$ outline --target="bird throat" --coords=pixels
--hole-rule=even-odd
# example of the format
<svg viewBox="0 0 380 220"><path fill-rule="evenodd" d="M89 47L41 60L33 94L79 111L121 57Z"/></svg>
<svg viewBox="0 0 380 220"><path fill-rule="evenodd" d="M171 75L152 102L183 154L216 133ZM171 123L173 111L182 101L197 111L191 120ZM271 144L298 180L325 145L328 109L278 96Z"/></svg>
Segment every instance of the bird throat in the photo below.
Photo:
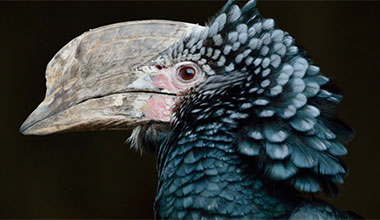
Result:
<svg viewBox="0 0 380 220"><path fill-rule="evenodd" d="M155 209L156 218L175 219L190 218L194 219L207 218L229 218L270 219L285 215L294 207L284 192L271 186L267 186L261 178L252 169L244 156L235 152L234 141L231 134L228 130L214 129L221 126L215 125L207 128L184 132L179 135L176 141L163 142L164 151L159 153L158 168L159 172L158 191L156 196Z"/></svg>

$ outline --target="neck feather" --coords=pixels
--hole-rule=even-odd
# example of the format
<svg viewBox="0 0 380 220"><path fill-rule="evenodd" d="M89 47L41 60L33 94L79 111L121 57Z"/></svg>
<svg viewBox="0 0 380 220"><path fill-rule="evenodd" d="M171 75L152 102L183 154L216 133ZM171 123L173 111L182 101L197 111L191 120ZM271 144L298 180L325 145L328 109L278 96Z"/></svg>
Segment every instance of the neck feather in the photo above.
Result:
<svg viewBox="0 0 380 220"><path fill-rule="evenodd" d="M162 161L158 164L159 174L159 183L155 206L156 217L168 219L185 218L193 218L197 219L201 217L242 218L256 219L274 218L288 213L294 206L288 201L295 201L280 189L265 184L259 174L255 173L254 169L244 156L235 152L231 132L227 129L215 129L218 125L214 124L213 129L201 129L190 132L183 132L175 139L165 142L159 157Z"/></svg>

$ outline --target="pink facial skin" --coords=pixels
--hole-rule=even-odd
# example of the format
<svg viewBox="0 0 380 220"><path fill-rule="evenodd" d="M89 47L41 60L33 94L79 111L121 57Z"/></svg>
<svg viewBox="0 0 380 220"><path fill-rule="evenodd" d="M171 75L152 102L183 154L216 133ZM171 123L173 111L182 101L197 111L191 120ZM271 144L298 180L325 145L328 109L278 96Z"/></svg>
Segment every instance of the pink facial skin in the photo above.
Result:
<svg viewBox="0 0 380 220"><path fill-rule="evenodd" d="M158 88L165 89L172 92L176 94L180 91L171 81L169 77L165 74L158 74L160 75L156 75L153 79L153 85L157 87Z"/></svg>
<svg viewBox="0 0 380 220"><path fill-rule="evenodd" d="M172 111L176 103L180 98L181 93L205 78L204 74L198 66L191 62L187 61L180 63L169 67L161 68L156 67L157 75L156 73L152 80L152 84L156 87L159 88L164 92L178 96L173 96L161 94L154 94L143 108L143 112L145 116L151 119L160 121L169 122L172 114ZM196 76L190 80L185 80L179 77L178 70L186 66L192 66L197 72Z"/></svg>
<svg viewBox="0 0 380 220"><path fill-rule="evenodd" d="M172 112L173 107L178 99L178 97L170 96L166 95L154 94L147 103L142 109L145 116L150 119L160 121L169 122ZM171 67L158 70L159 74L155 75L152 81L153 85L158 88L166 90L168 92L178 95L181 90L175 86L175 85L172 81L172 76L174 68Z"/></svg>
<svg viewBox="0 0 380 220"><path fill-rule="evenodd" d="M153 95L147 103L143 108L142 110L145 116L150 119L158 121L169 122L172 112L174 106L179 97L163 95L157 94L158 95Z"/></svg>
<svg viewBox="0 0 380 220"><path fill-rule="evenodd" d="M167 91L175 94L179 94L179 92L188 88L190 86L185 83L181 83L176 75L176 71L175 67L167 67L169 68L164 68L160 70L158 74L153 78L153 85L161 89L167 90Z"/></svg>

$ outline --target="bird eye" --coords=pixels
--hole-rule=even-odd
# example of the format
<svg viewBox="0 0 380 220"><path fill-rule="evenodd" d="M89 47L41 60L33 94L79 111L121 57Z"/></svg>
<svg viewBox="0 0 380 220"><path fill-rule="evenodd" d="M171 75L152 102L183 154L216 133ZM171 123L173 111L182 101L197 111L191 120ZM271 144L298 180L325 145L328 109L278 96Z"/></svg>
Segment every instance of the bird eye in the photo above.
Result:
<svg viewBox="0 0 380 220"><path fill-rule="evenodd" d="M176 83L179 88L184 89L185 89L197 83L205 77L204 73L200 67L196 64L192 62L188 61L183 61L185 62L177 63L174 67L174 73L175 78L174 83Z"/></svg>
<svg viewBox="0 0 380 220"><path fill-rule="evenodd" d="M178 72L179 76L184 80L186 81L191 80L195 77L196 73L196 71L193 67L189 66L183 66L182 68L181 66Z"/></svg>

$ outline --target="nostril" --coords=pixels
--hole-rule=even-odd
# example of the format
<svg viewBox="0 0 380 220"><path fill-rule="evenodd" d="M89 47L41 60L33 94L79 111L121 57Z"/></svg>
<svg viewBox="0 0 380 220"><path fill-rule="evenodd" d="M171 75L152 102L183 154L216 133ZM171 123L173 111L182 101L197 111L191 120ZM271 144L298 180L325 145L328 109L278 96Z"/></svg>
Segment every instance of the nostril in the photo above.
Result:
<svg viewBox="0 0 380 220"><path fill-rule="evenodd" d="M163 67L162 66L157 64L156 66L155 64L155 68L159 70L162 70Z"/></svg>

